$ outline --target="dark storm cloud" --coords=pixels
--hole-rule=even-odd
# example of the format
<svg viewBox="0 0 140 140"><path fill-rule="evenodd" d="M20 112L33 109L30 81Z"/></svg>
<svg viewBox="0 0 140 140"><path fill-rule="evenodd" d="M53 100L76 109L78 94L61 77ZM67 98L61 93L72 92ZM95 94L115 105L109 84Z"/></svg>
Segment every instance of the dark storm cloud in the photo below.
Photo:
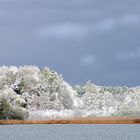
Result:
<svg viewBox="0 0 140 140"><path fill-rule="evenodd" d="M74 84L77 83L83 83L89 79L98 84L109 85L126 85L131 86L140 84L140 81L138 77L140 73L140 67L139 63L140 57L140 42L139 38L140 34L140 13L139 6L140 2L137 0L127 0L123 1L119 0L115 1L109 0L110 1L98 0L71 0L67 1L63 0L40 0L0 0L0 65L26 65L30 64L37 65L41 67L48 66L62 74L66 80Z"/></svg>

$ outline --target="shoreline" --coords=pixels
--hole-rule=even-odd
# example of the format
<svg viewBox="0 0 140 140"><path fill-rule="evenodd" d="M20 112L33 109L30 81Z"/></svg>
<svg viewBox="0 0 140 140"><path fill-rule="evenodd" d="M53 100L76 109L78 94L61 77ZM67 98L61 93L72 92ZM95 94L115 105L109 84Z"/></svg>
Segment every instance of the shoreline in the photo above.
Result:
<svg viewBox="0 0 140 140"><path fill-rule="evenodd" d="M66 119L57 119L41 120L0 120L0 125L13 125L30 124L140 124L140 117L87 117L85 118L77 118L73 119L75 118L70 119L72 118Z"/></svg>

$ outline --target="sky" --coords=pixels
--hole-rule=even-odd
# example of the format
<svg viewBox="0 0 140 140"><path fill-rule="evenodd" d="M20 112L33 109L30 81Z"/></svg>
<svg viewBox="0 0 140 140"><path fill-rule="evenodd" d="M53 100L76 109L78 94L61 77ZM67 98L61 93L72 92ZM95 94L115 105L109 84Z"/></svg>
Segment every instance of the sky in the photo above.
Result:
<svg viewBox="0 0 140 140"><path fill-rule="evenodd" d="M73 85L74 84L83 84L90 79L94 83L99 85L124 86L135 86L140 85L140 7L140 0L64 0L0 0L0 65L6 65L8 66L13 65L17 66L24 65L35 65L41 67L47 66L63 75L64 79Z"/></svg>

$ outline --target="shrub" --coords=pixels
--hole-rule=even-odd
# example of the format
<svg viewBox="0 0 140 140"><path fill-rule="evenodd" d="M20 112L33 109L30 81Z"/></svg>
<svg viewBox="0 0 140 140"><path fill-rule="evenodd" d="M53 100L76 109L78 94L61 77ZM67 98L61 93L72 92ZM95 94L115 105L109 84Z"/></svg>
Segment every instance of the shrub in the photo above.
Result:
<svg viewBox="0 0 140 140"><path fill-rule="evenodd" d="M20 120L27 119L29 115L28 111L20 107L15 107L15 108L11 105L10 104L4 97L0 97L0 119L4 120L7 119L15 119Z"/></svg>

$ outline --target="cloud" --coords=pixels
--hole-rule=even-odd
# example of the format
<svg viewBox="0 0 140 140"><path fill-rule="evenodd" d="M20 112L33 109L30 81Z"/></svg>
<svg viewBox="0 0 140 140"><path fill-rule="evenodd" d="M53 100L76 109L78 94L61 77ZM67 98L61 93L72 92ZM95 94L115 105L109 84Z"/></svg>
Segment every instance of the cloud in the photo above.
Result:
<svg viewBox="0 0 140 140"><path fill-rule="evenodd" d="M90 55L86 56L81 59L81 64L83 65L87 65L85 66L93 64L95 61L95 57L93 55Z"/></svg>
<svg viewBox="0 0 140 140"><path fill-rule="evenodd" d="M117 21L116 23L115 19L108 19L104 20L100 22L97 24L95 29L100 30L110 30L116 27L117 25Z"/></svg>
<svg viewBox="0 0 140 140"><path fill-rule="evenodd" d="M48 38L59 39L76 38L79 38L86 37L88 34L93 33L100 31L103 31L110 30L116 27L117 25L115 20L113 19L107 19L103 20L97 23L63 23L49 26L49 25L45 27L43 27L36 32L37 36L39 35L40 38L44 38L44 39Z"/></svg>
<svg viewBox="0 0 140 140"><path fill-rule="evenodd" d="M140 57L140 48L137 49L133 50L132 50L125 52L120 52L117 54L117 58L121 60L127 60L125 61L135 59Z"/></svg>
<svg viewBox="0 0 140 140"><path fill-rule="evenodd" d="M138 24L140 21L140 20L139 16L135 15L133 15L129 14L131 15L126 15L122 17L121 22L123 24L129 24L133 25L134 24Z"/></svg>
<svg viewBox="0 0 140 140"><path fill-rule="evenodd" d="M97 22L87 23L82 23L70 22L72 23L66 22L67 23L63 22L58 24L48 25L45 26L47 27L41 27L41 29L38 29L36 33L40 38L44 39L48 38L59 39L76 38L81 38L85 37L89 34L91 33L102 32L111 31L115 29L124 25L136 25L140 20L138 16L129 14L131 15L125 15L121 17L111 18L107 18Z"/></svg>
<svg viewBox="0 0 140 140"><path fill-rule="evenodd" d="M54 38L63 39L71 37L74 38L80 37L86 34L86 28L81 25L76 24L72 23L61 23L63 24L59 24L48 27L43 27L40 31L40 33L39 33L42 38L51 38L49 37Z"/></svg>
<svg viewBox="0 0 140 140"><path fill-rule="evenodd" d="M128 15L125 15L122 17L111 18L105 19L99 22L97 23L99 24L95 24L93 29L95 30L102 31L112 30L123 25L135 25L140 23L140 19L139 16L135 15L131 15L132 14Z"/></svg>

